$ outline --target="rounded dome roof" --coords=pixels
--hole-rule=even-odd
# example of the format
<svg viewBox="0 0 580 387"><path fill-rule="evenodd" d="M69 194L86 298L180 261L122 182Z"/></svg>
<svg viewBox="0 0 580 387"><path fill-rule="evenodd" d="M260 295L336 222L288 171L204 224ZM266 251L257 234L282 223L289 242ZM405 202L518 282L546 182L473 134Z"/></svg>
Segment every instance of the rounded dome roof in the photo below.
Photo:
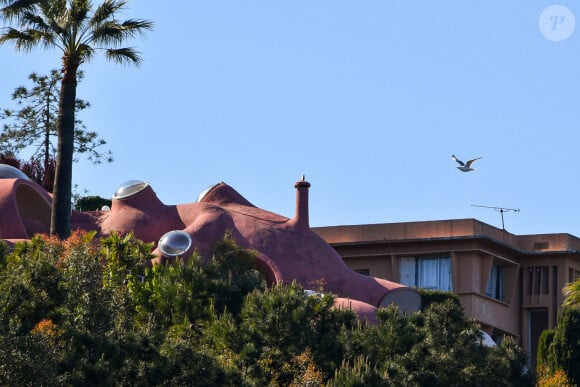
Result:
<svg viewBox="0 0 580 387"><path fill-rule="evenodd" d="M30 180L30 178L20 170L10 165L4 164L0 164L0 179L5 179L3 178L10 179L17 178L21 179Z"/></svg>

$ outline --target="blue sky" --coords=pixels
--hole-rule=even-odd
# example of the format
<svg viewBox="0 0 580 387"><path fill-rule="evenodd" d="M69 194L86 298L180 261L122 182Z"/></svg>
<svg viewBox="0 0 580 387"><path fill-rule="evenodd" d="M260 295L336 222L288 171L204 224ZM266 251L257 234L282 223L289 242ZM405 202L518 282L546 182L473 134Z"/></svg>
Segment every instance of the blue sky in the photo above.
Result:
<svg viewBox="0 0 580 387"><path fill-rule="evenodd" d="M93 107L80 115L86 126L106 139L116 161L110 164L94 166L83 160L74 166L74 183L91 195L110 197L120 184L131 179L147 180L165 204L191 203L204 188L224 180L257 206L292 218L295 204L294 182L304 173L310 183L310 222L312 226L474 218L501 228L501 213L472 204L521 209L519 213L505 213L506 230L518 234L565 232L580 236L580 183L578 161L580 114L580 28L563 41L551 41L540 31L540 16L547 7L560 3L580 18L580 4L569 1L464 1L372 0L361 2L334 0L241 1L237 0L175 1L170 8L159 2L131 0L124 17L150 19L156 23L155 31L130 43L142 52L144 61L140 68L118 66L99 56L83 67L85 78L78 88L78 97L90 101ZM0 107L11 107L10 94L18 85L26 85L29 72L46 73L61 63L57 51L15 52L9 44L0 47ZM451 158L452 153L464 160L481 156L474 172L461 173Z"/></svg>

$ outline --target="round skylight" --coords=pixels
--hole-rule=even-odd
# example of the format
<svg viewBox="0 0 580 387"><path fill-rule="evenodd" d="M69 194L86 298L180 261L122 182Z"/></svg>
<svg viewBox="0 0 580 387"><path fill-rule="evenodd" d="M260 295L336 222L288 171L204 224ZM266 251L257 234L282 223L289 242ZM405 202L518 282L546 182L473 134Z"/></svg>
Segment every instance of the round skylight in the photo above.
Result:
<svg viewBox="0 0 580 387"><path fill-rule="evenodd" d="M113 195L113 199L123 199L134 195L140 192L149 186L148 182L137 180L130 180L120 185Z"/></svg>
<svg viewBox="0 0 580 387"><path fill-rule="evenodd" d="M203 190L198 196L196 200L196 202L201 202L208 192L218 184L213 184L215 185L212 185Z"/></svg>
<svg viewBox="0 0 580 387"><path fill-rule="evenodd" d="M187 233L183 231L179 230L175 230L165 233L160 239L158 245L160 250L164 255L172 257L178 256L186 252L191 246L192 241L191 236Z"/></svg>
<svg viewBox="0 0 580 387"><path fill-rule="evenodd" d="M30 178L25 174L17 168L14 167L10 165L4 164L0 164L0 179L12 179L17 178L26 180L30 180Z"/></svg>

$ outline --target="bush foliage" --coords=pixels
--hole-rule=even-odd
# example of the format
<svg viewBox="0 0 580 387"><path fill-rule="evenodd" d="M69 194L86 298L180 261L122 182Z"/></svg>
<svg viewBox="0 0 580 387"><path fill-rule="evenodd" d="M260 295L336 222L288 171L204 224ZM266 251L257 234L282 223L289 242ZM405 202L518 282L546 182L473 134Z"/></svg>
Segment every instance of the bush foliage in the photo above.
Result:
<svg viewBox="0 0 580 387"><path fill-rule="evenodd" d="M196 255L169 265L149 265L152 247L132 237L115 234L97 241L92 233L76 233L64 242L40 236L16 245L12 252L0 247L0 385L185 385L208 386L466 386L474 385L517 386L532 385L531 377L525 373L526 355L510 340L504 340L498 348L480 345L479 328L473 321L466 319L460 305L452 299L432 302L422 311L411 315L400 314L395 306L379 310L376 325L357 320L353 312L333 309L334 295L307 295L297 283L267 287L262 275L253 268L254 252L240 248L228 235L216 243L213 256L207 260Z"/></svg>
<svg viewBox="0 0 580 387"><path fill-rule="evenodd" d="M564 306L558 318L556 329L543 331L539 339L537 370L540 380L539 384L547 386L555 385L562 386L575 386L580 385L580 308L576 305L569 304ZM564 380L553 385L554 380L559 381Z"/></svg>
<svg viewBox="0 0 580 387"><path fill-rule="evenodd" d="M96 211L100 210L103 206L107 206L110 208L112 204L112 200L103 198L99 196L85 196L78 199L75 204L75 211Z"/></svg>

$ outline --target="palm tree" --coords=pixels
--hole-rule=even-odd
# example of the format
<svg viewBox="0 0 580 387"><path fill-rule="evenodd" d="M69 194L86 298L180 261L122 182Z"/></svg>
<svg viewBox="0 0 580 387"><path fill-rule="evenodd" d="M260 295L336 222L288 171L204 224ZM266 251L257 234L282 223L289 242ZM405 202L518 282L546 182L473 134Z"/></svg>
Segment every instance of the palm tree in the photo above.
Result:
<svg viewBox="0 0 580 387"><path fill-rule="evenodd" d="M106 0L96 7L88 0L0 0L0 19L10 24L0 36L0 43L13 42L17 51L31 51L34 47L55 48L61 51L62 78L59 99L59 111L57 121L57 130L58 134L56 168L51 219L51 234L56 234L63 239L69 236L71 231L70 223L72 184L72 170L74 147L75 109L77 79L79 67L90 60L98 50L103 50L107 58L118 63L139 65L141 61L140 53L129 47L120 47L126 40L153 28L153 22L139 19L129 19L120 23L115 16L126 7L127 1L121 0Z"/></svg>
<svg viewBox="0 0 580 387"><path fill-rule="evenodd" d="M568 284L564 287L563 291L565 298L563 305L566 307L575 308L580 308L580 277L576 281Z"/></svg>

